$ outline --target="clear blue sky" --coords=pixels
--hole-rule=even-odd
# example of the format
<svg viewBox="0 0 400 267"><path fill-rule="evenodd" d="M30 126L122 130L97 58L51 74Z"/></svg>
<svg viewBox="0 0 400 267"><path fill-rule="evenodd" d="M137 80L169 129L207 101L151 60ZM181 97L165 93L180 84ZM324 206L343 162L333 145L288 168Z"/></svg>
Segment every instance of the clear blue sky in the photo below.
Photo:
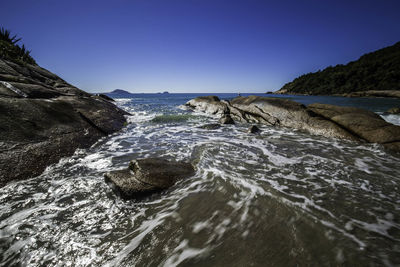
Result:
<svg viewBox="0 0 400 267"><path fill-rule="evenodd" d="M110 91L118 87L134 92L154 92L167 90L171 92L262 92L276 90L299 75L356 59L364 53L388 46L400 41L400 0L353 1L309 0L278 1L234 0L111 0L107 1L71 0L2 0L0 25L23 37L22 42L32 50L32 54L39 64L62 77L67 81L89 92Z"/></svg>

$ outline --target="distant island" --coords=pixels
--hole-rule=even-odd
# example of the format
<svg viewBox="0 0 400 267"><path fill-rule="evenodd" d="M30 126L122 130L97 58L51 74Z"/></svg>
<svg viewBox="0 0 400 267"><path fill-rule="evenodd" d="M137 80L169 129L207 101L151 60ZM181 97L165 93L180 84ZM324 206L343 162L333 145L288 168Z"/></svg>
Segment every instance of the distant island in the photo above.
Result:
<svg viewBox="0 0 400 267"><path fill-rule="evenodd" d="M104 93L103 94L113 98L123 97L121 98L128 97L132 97L133 95L132 93L121 89L116 89L110 92Z"/></svg>
<svg viewBox="0 0 400 267"><path fill-rule="evenodd" d="M284 94L323 95L361 96L379 96L400 97L400 42L395 43L397 44L361 56L358 60L350 62L345 65L330 66L321 71L305 74L284 85L277 93Z"/></svg>

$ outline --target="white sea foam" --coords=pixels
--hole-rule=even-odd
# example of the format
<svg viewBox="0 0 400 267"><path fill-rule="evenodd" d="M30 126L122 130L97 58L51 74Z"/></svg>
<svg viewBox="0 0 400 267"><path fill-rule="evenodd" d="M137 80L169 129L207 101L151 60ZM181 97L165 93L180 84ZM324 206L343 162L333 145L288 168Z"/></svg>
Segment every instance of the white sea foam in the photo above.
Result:
<svg viewBox="0 0 400 267"><path fill-rule="evenodd" d="M189 247L188 243L190 242L187 240L183 240L174 250L174 254L167 259L164 263L163 266L169 267L176 266L177 266L185 260L191 258L195 257L204 253L207 252L207 248L198 249Z"/></svg>
<svg viewBox="0 0 400 267"><path fill-rule="evenodd" d="M91 154L80 160L82 165L83 165L89 168L94 169L100 170L104 170L108 168L112 165L111 159L110 157L104 158L104 155L100 153L94 153L96 154Z"/></svg>
<svg viewBox="0 0 400 267"><path fill-rule="evenodd" d="M127 116L127 119L128 123L139 123L149 121L162 114L150 113L149 113L145 111L130 111L131 115Z"/></svg>
<svg viewBox="0 0 400 267"><path fill-rule="evenodd" d="M382 118L386 120L386 121L396 125L400 125L400 114L390 114L386 115L381 115Z"/></svg>
<svg viewBox="0 0 400 267"><path fill-rule="evenodd" d="M130 98L115 98L114 100L121 106L129 104L135 101L134 99Z"/></svg>

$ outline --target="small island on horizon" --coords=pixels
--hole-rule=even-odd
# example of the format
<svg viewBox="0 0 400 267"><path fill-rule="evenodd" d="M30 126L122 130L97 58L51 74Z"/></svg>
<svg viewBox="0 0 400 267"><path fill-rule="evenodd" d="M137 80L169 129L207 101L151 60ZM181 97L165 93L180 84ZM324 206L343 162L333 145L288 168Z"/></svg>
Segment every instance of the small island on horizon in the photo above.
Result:
<svg viewBox="0 0 400 267"><path fill-rule="evenodd" d="M105 92L101 94L104 94L108 96L113 98L124 97L132 97L133 95L134 94L130 92L122 89L116 89L110 92Z"/></svg>

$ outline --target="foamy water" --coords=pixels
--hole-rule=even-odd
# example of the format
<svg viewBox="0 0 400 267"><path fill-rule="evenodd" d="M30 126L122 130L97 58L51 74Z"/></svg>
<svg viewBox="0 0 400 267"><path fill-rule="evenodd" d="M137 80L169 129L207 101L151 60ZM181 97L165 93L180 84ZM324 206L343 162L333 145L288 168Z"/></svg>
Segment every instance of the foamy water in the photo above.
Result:
<svg viewBox="0 0 400 267"><path fill-rule="evenodd" d="M381 115L383 119L384 119L388 122L396 125L400 125L400 114L384 114L386 115Z"/></svg>
<svg viewBox="0 0 400 267"><path fill-rule="evenodd" d="M328 266L336 265L363 266L395 266L400 264L400 179L399 156L373 144L361 145L345 141L328 139L290 130L261 126L261 135L247 134L247 124L228 125L215 130L201 129L201 125L216 122L218 118L188 113L177 108L181 100L171 103L169 99L153 104L150 99L119 99L118 104L133 114L127 120L131 123L120 132L101 140L89 149L81 150L51 166L40 176L29 180L11 183L0 189L0 266L26 265L31 266L293 266L297 265ZM190 161L196 166L196 175L183 180L164 192L140 201L119 199L104 181L103 173L127 167L129 160L153 156ZM399 118L383 115L387 121Z"/></svg>

